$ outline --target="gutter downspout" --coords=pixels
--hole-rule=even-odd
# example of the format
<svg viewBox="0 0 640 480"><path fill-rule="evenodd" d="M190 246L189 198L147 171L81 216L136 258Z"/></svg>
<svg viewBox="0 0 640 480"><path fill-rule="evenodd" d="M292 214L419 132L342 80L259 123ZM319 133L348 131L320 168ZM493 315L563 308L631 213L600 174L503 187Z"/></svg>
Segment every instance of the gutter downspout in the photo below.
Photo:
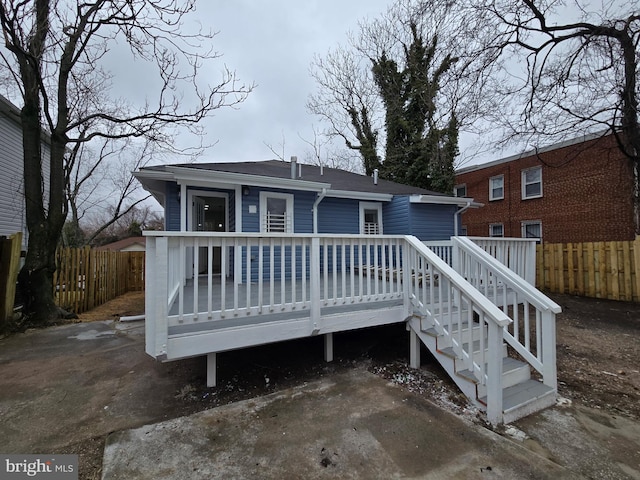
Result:
<svg viewBox="0 0 640 480"><path fill-rule="evenodd" d="M454 215L454 236L458 236L458 225L459 223L458 218L459 220L461 214L471 207L471 201L468 201L466 205L463 207L457 210Z"/></svg>
<svg viewBox="0 0 640 480"><path fill-rule="evenodd" d="M317 208L320 202L323 200L327 193L327 189L323 188L321 193L319 194L318 195L314 203L312 208L313 218L313 233L316 234L318 233L318 213Z"/></svg>

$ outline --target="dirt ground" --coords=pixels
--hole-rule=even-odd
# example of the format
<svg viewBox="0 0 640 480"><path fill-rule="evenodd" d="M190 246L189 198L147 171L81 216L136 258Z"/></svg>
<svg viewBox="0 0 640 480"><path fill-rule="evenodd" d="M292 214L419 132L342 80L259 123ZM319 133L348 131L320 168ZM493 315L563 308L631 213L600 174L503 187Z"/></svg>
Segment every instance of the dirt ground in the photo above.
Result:
<svg viewBox="0 0 640 480"><path fill-rule="evenodd" d="M159 365L149 358L147 368L153 368L170 390L168 398L156 399L161 411L149 413L150 422L186 415L210 408L258 396L312 381L320 377L344 371L359 365L407 389L427 396L437 404L457 413L469 414L469 407L465 399L426 351L423 355L423 366L419 371L408 368L407 333L402 325L342 333L335 337L335 362L325 363L322 358L322 338L318 337L218 354L218 387L211 389L205 387L206 371L203 359L191 359ZM556 295L552 298L563 307L563 313L557 317L557 349L559 394L576 404L596 408L620 418L640 420L640 304L609 301ZM64 447L57 449L57 453L79 453L81 457L80 478L100 478L105 432L88 424L80 442L77 435L71 435ZM82 322L111 319L144 313L144 293L127 294L80 316ZM118 429L115 423L110 429Z"/></svg>
<svg viewBox="0 0 640 480"><path fill-rule="evenodd" d="M635 303L583 298L566 295L553 295L553 299L562 306L563 312L557 318L557 354L559 389L560 395L583 403L588 406L603 409L640 420L640 304ZM371 370L398 383L405 383L407 388L424 391L428 389L442 398L445 385L450 383L438 371L425 373L425 381L419 381L414 370L406 370L406 349L402 339L385 347L380 346L381 352L368 352L372 362ZM116 319L122 316L143 314L144 310L144 292L132 292L117 298L95 309L79 316L81 321ZM458 393L453 391L443 396L455 399ZM254 389L249 383L246 388ZM434 384L435 390L428 384Z"/></svg>

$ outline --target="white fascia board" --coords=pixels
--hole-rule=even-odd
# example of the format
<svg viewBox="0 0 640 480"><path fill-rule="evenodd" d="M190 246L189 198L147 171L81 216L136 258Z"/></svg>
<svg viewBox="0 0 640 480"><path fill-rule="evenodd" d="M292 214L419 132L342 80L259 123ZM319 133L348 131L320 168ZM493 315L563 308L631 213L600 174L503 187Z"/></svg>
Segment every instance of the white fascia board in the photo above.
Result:
<svg viewBox="0 0 640 480"><path fill-rule="evenodd" d="M133 172L133 176L139 179L160 180L168 181L174 180L174 176L170 172L153 170L138 170L140 171Z"/></svg>
<svg viewBox="0 0 640 480"><path fill-rule="evenodd" d="M388 202L392 200L394 196L393 194L386 194L371 192L343 191L345 190L327 190L326 197L339 198L344 198L361 200L374 201L379 201Z"/></svg>
<svg viewBox="0 0 640 480"><path fill-rule="evenodd" d="M477 208L483 206L483 203L475 202L473 198L459 197L455 197L432 195L412 195L410 198L410 203L423 203L436 204L455 205L463 207L468 205L473 208Z"/></svg>
<svg viewBox="0 0 640 480"><path fill-rule="evenodd" d="M330 188L330 184L326 183L301 180L271 177L256 175L217 171L213 170L193 169L181 167L166 167L167 170L173 174L173 178L179 183L186 183L190 185L216 184L221 185L241 185L298 190L321 192L324 189Z"/></svg>

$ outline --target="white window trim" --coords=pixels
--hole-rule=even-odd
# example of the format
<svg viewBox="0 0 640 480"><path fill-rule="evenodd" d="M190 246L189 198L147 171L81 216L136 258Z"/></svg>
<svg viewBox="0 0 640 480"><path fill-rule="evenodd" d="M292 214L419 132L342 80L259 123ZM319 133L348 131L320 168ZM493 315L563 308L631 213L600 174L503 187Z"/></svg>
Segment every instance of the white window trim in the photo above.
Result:
<svg viewBox="0 0 640 480"><path fill-rule="evenodd" d="M379 234L383 234L382 203L372 202L360 202L359 204L360 226L359 230L361 235L364 234L365 226L365 210L378 210L379 230Z"/></svg>
<svg viewBox="0 0 640 480"><path fill-rule="evenodd" d="M491 201L504 199L505 191L505 187L504 176L503 174L501 175L494 176L489 178L489 200ZM498 179L499 177L502 181L502 196L498 197L493 195L493 190L492 182L494 179Z"/></svg>
<svg viewBox="0 0 640 480"><path fill-rule="evenodd" d="M542 170L541 166L534 167L522 170L521 175L521 188L522 200L526 200L530 199L541 198L543 195L543 187ZM526 194L526 186L539 182L532 182L528 184L525 183L526 173L537 169L540 170L540 181L539 179L540 187L540 194L536 195L528 196Z"/></svg>
<svg viewBox="0 0 640 480"><path fill-rule="evenodd" d="M524 238L537 238L535 237L526 237L526 226L531 225L540 225L540 234L539 239L542 240L542 222L539 220L533 220L529 221L522 221L521 224L521 237Z"/></svg>
<svg viewBox="0 0 640 480"><path fill-rule="evenodd" d="M294 233L294 194L270 192L260 191L260 233L266 233L267 198L278 198L286 200L286 209L287 215L285 233Z"/></svg>
<svg viewBox="0 0 640 480"><path fill-rule="evenodd" d="M466 183L462 184L459 184L454 186L454 192L453 192L455 197L458 197L458 193L457 195L458 189L464 188L465 192L466 193L462 196L465 197L466 197L467 193Z"/></svg>
<svg viewBox="0 0 640 480"><path fill-rule="evenodd" d="M489 225L489 237L492 238L504 238L504 224L502 223L493 223ZM500 236L496 236L492 235L493 227L495 226L500 226L502 229L502 235Z"/></svg>

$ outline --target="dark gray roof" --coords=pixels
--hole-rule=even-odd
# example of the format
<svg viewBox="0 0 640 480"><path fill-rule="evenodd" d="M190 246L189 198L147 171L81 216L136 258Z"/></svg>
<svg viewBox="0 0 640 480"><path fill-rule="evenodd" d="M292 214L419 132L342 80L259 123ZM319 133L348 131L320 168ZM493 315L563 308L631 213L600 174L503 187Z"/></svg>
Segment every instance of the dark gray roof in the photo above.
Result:
<svg viewBox="0 0 640 480"><path fill-rule="evenodd" d="M443 194L412 186L400 184L395 182L379 179L376 186L371 177L333 168L323 167L322 176L320 167L306 164L300 164L302 175L295 178L299 180L327 183L331 185L331 190L336 190L401 195L413 195L418 194L448 196ZM285 179L291 178L291 163L278 160L268 160L266 161L215 163L198 163L167 165L167 166L214 171L218 171ZM149 170L164 171L166 166L146 167L140 170ZM299 171L297 166L296 175Z"/></svg>

